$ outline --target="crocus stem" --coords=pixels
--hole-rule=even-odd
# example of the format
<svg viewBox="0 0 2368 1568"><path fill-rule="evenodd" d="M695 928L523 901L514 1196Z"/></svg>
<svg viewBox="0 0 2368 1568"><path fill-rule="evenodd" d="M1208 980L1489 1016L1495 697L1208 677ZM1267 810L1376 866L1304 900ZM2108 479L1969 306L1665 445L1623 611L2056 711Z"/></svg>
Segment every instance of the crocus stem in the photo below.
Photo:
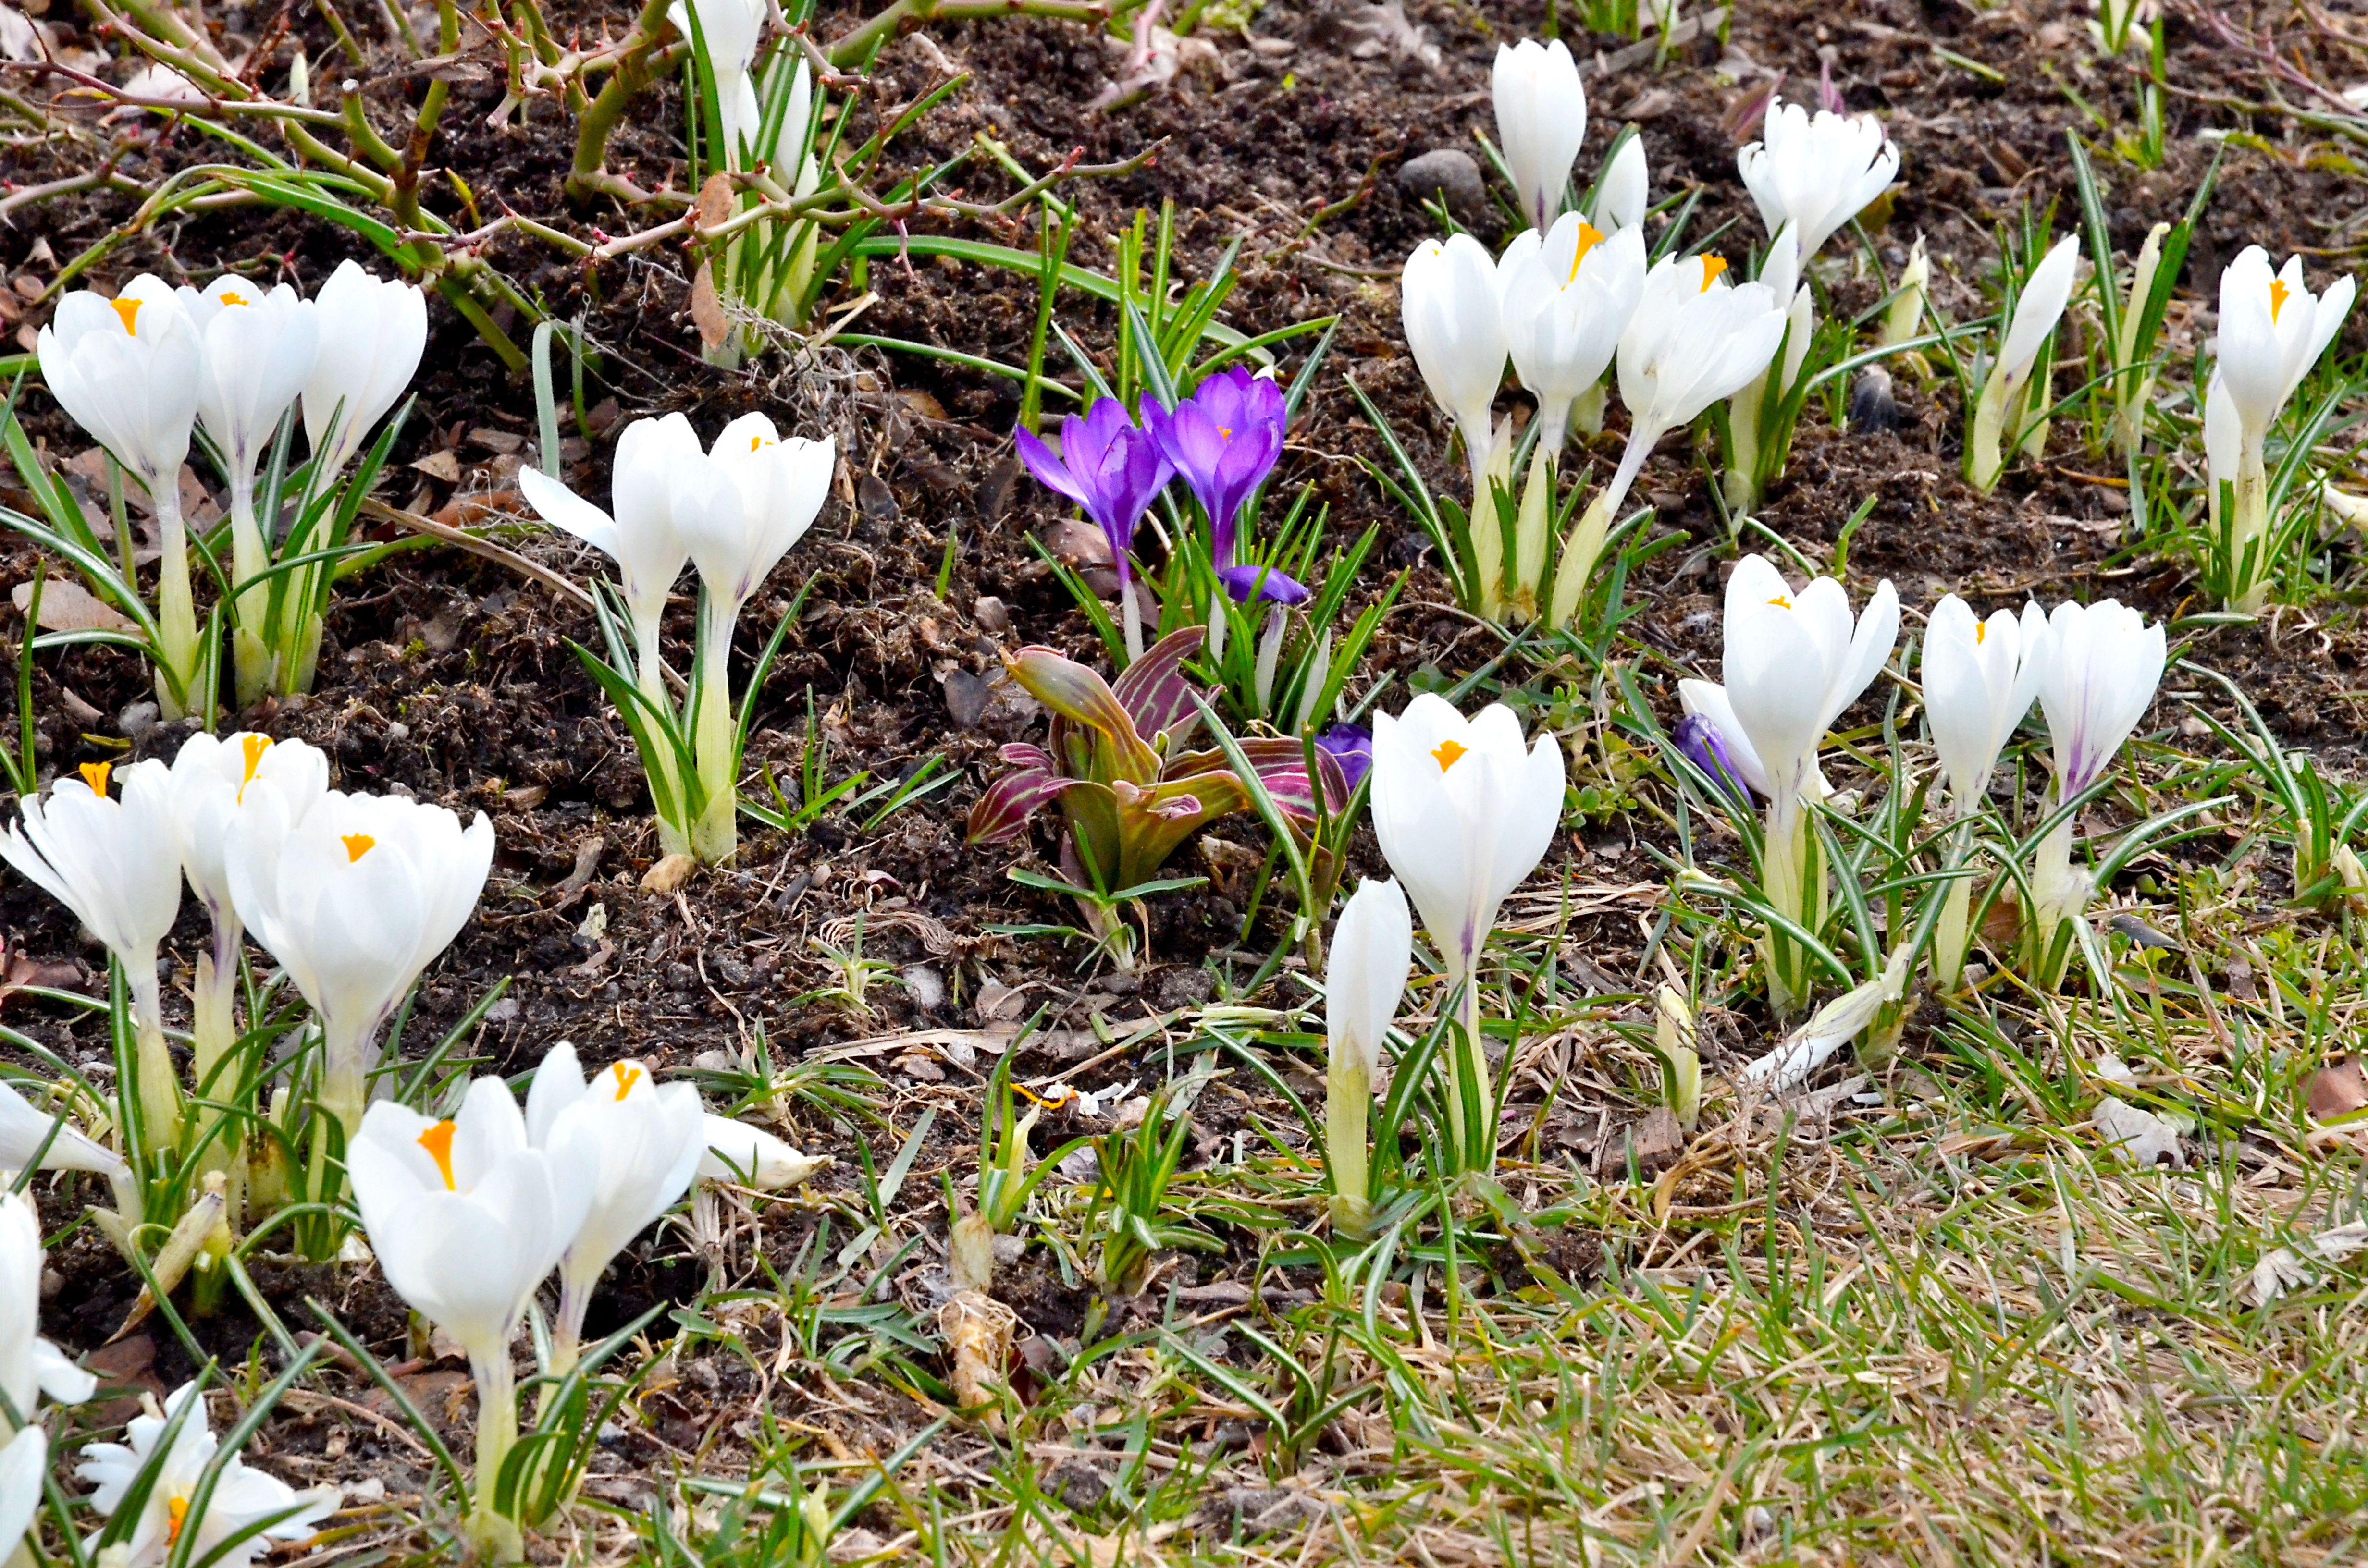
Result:
<svg viewBox="0 0 2368 1568"><path fill-rule="evenodd" d="M357 1028L348 1021L324 1019L324 1062L319 1105L341 1125L347 1148L355 1142L367 1106L369 1072L374 1063L374 1042L379 1020L370 1020L366 1028Z"/></svg>
<svg viewBox="0 0 2368 1568"><path fill-rule="evenodd" d="M1259 714L1269 712L1287 619L1285 612L1281 606L1269 608L1258 645L1254 669L1254 687Z"/></svg>
<svg viewBox="0 0 2368 1568"><path fill-rule="evenodd" d="M2233 513L2228 524L2227 587L2230 608L2257 615L2266 603L2271 573L2266 558L2270 523L2267 472L2262 440L2248 429L2242 437L2237 476L2235 483Z"/></svg>
<svg viewBox="0 0 2368 1568"><path fill-rule="evenodd" d="M496 1512L495 1503L501 1467L517 1440L515 1376L507 1343L481 1347L471 1355L472 1372L478 1392L476 1441L476 1503L467 1525L467 1534L481 1561L517 1562L523 1557L523 1541L518 1525Z"/></svg>
<svg viewBox="0 0 2368 1568"><path fill-rule="evenodd" d="M1932 939L1931 966L1935 990L1944 994L1957 990L1970 940L1970 899L1972 880L1970 875L1956 875L1947 886ZM1961 820L1948 867L1952 872L1965 872L1970 857L1972 821Z"/></svg>
<svg viewBox="0 0 2368 1568"><path fill-rule="evenodd" d="M157 617L159 641L156 687L160 714L167 722L188 717L201 696L194 689L198 648L186 531L180 510L176 472L149 482L162 543L158 585Z"/></svg>
<svg viewBox="0 0 2368 1568"><path fill-rule="evenodd" d="M686 781L679 777L670 745L655 750L643 759L655 785L662 786L674 805L674 815L659 814L657 825L663 855L689 854L691 826ZM650 705L649 720L654 727L664 729L674 725L674 710L666 684L659 625L654 620L645 623L637 619L632 630L635 646L635 677L638 690Z"/></svg>
<svg viewBox="0 0 2368 1568"><path fill-rule="evenodd" d="M237 594L233 601L234 687L236 704L243 710L263 696L274 670L265 623L269 597L269 587L257 585ZM268 551L254 508L254 476L250 469L233 473L231 494L233 583L247 583L267 568Z"/></svg>
<svg viewBox="0 0 2368 1568"><path fill-rule="evenodd" d="M1130 664L1141 658L1144 650L1141 608L1131 578L1122 577L1120 584L1121 623L1125 645Z"/></svg>
<svg viewBox="0 0 2368 1568"><path fill-rule="evenodd" d="M1548 449L1548 435L1542 435L1530 464L1518 511L1513 587L1510 608L1517 613L1535 619L1540 612L1538 596L1543 578L1551 528L1554 496L1558 472L1554 451ZM1554 416L1540 414L1549 434L1555 430Z"/></svg>
<svg viewBox="0 0 2368 1568"><path fill-rule="evenodd" d="M715 864L730 860L736 849L736 807L737 737L729 687L729 654L739 606L724 607L711 600L704 620L700 669L700 699L695 719L694 749L705 803L692 829L692 853L704 863Z"/></svg>
<svg viewBox="0 0 2368 1568"><path fill-rule="evenodd" d="M2035 984L2050 990L2061 983L2072 946L2068 926L2083 915L2094 886L2088 875L2071 868L2073 824L2069 818L2049 832L2035 850L2031 882L2034 903L2027 933L2033 949L2030 975Z"/></svg>
<svg viewBox="0 0 2368 1568"><path fill-rule="evenodd" d="M583 1324L588 1308L592 1281L580 1281L563 1267L558 1316L552 1335L550 1375L553 1380L564 1379L574 1369L579 1360Z"/></svg>
<svg viewBox="0 0 2368 1568"><path fill-rule="evenodd" d="M1460 421L1472 474L1472 502L1468 517L1468 529L1476 580L1474 585L1475 611L1484 618L1495 621L1502 613L1503 567L1503 537L1497 516L1494 493L1493 435L1486 409L1481 411L1478 419Z"/></svg>
<svg viewBox="0 0 2368 1568"><path fill-rule="evenodd" d="M1493 1094L1481 1031L1476 945L1466 956L1458 1001L1462 1038L1455 1053L1448 1087L1451 1127L1464 1170L1493 1170L1495 1143L1491 1115Z"/></svg>
<svg viewBox="0 0 2368 1568"><path fill-rule="evenodd" d="M1588 580L1607 541L1610 520L1608 490L1592 498L1564 540L1555 562L1552 597L1545 619L1548 627L1558 630L1568 626L1578 612Z"/></svg>
<svg viewBox="0 0 2368 1568"><path fill-rule="evenodd" d="M1371 1085L1363 1064L1355 1061L1332 1062L1326 1091L1326 1149L1333 1187L1329 1210L1334 1228L1349 1236L1362 1236L1371 1220L1368 1147Z"/></svg>
<svg viewBox="0 0 2368 1568"><path fill-rule="evenodd" d="M157 973L155 951L152 949L127 965L126 980L130 994L136 1044L139 1101L142 1112L142 1145L153 1153L173 1146L177 1137L180 1108L178 1092L161 1015L161 987Z"/></svg>
<svg viewBox="0 0 2368 1568"><path fill-rule="evenodd" d="M193 1002L191 1087L196 1099L219 1103L227 1100L236 1086L221 1069L236 1040L233 1007L241 927L234 915L218 912L214 915L211 949L198 958ZM230 1182L227 1199L234 1222L242 1206L244 1180L244 1124L234 1119L216 1132L214 1123L227 1119L223 1112L200 1111L193 1142L201 1148L199 1169L223 1172Z"/></svg>
<svg viewBox="0 0 2368 1568"><path fill-rule="evenodd" d="M1970 484L1986 494L1995 488L2002 473L2004 460L2001 449L2008 402L2015 388L2009 384L2014 379L1995 367L1981 389L1965 448L1965 475Z"/></svg>
<svg viewBox="0 0 2368 1568"><path fill-rule="evenodd" d="M1730 508L1739 513L1751 511L1758 506L1761 411L1769 385L1769 373L1764 371L1732 397L1728 405L1726 426L1728 445L1725 494Z"/></svg>
<svg viewBox="0 0 2368 1568"><path fill-rule="evenodd" d="M1781 790L1770 800L1764 824L1761 888L1769 906L1812 932L1821 924L1810 905L1807 857L1808 819L1796 791ZM1804 957L1791 937L1771 927L1768 934L1770 1008L1781 1017L1788 1017L1803 1010L1810 993Z"/></svg>

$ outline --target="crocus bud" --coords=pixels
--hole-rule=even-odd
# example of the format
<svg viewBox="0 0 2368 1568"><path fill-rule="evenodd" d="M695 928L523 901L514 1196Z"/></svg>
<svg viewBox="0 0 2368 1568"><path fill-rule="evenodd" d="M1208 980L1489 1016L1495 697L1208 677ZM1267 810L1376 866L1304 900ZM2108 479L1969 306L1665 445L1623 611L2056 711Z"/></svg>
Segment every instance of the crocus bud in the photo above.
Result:
<svg viewBox="0 0 2368 1568"><path fill-rule="evenodd" d="M1921 334L1926 298L1930 289L1930 266L1923 237L1919 234L1913 244L1907 260L1901 272L1893 299L1887 308L1880 345L1893 347L1911 340Z"/></svg>
<svg viewBox="0 0 2368 1568"><path fill-rule="evenodd" d="M1655 1047L1663 1073L1665 1102L1681 1128L1691 1131L1699 1121L1701 1096L1701 1071L1693 1014L1684 994L1676 987L1665 983L1656 990L1655 1014Z"/></svg>
<svg viewBox="0 0 2368 1568"><path fill-rule="evenodd" d="M1334 1191L1332 1211L1335 1222L1352 1232L1361 1230L1369 1217L1368 1112L1373 1082L1379 1075L1383 1043L1412 966L1412 926L1406 900L1394 881L1366 881L1350 896L1335 930L1326 975L1326 1010L1329 1056L1326 1081L1326 1149Z"/></svg>
<svg viewBox="0 0 2368 1568"><path fill-rule="evenodd" d="M1924 642L1921 667L1924 704L1941 767L1960 814L1975 810L1984 796L1998 754L2032 704L2047 665L2048 619L2035 603L2026 604L2021 617L2002 608L1979 622L1963 599L1950 593L1934 607Z"/></svg>
<svg viewBox="0 0 2368 1568"><path fill-rule="evenodd" d="M1625 140L1602 173L1589 217L1595 227L1606 234L1640 224L1649 206L1648 164L1641 135L1633 135Z"/></svg>
<svg viewBox="0 0 2368 1568"><path fill-rule="evenodd" d="M1981 388L1966 448L1967 480L1985 493L1996 487L2008 452L2043 445L2048 368L2038 363L2040 353L2053 335L2071 295L2078 261L2078 238L2069 233L2057 242L2026 278L1998 352Z"/></svg>
<svg viewBox="0 0 2368 1568"><path fill-rule="evenodd" d="M1543 231L1557 217L1575 161L1584 142L1587 125L1586 96L1577 65L1566 45L1558 39L1545 45L1525 39L1515 46L1498 48L1492 73L1492 92L1501 150L1526 225Z"/></svg>
<svg viewBox="0 0 2368 1568"><path fill-rule="evenodd" d="M1474 478L1473 510L1476 517L1487 502L1486 469L1492 448L1491 409L1503 376L1508 351L1502 324L1496 264L1483 246L1469 234L1458 233L1446 241L1426 240L1409 256L1402 273L1402 324L1412 355L1435 401L1454 420L1464 443Z"/></svg>
<svg viewBox="0 0 2368 1568"><path fill-rule="evenodd" d="M316 358L301 399L307 437L324 479L340 472L362 448L369 432L399 400L414 376L426 347L427 319L424 295L416 286L378 278L350 259L342 261L314 297L319 327Z"/></svg>

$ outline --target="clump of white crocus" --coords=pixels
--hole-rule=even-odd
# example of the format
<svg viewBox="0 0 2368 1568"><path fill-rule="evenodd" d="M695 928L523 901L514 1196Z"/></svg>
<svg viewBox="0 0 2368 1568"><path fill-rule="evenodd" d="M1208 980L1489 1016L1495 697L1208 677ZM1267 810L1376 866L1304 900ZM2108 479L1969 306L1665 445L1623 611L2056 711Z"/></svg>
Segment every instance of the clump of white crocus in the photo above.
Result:
<svg viewBox="0 0 2368 1568"><path fill-rule="evenodd" d="M1494 443L1492 408L1504 374L1508 350L1502 321L1497 266L1486 248L1469 234L1458 233L1446 241L1426 240L1408 257L1401 278L1402 324L1411 353L1431 395L1453 421L1463 442L1472 480L1473 546L1479 562L1484 605L1491 602L1501 570L1501 543L1496 529L1481 526L1488 513Z"/></svg>
<svg viewBox="0 0 2368 1568"><path fill-rule="evenodd" d="M1412 966L1412 924L1407 901L1395 881L1368 881L1349 898L1336 926L1326 977L1326 1011L1328 1053L1326 1097L1326 1154L1333 1191L1329 1210L1335 1225L1348 1234L1361 1234L1370 1221L1369 1114L1373 1085L1380 1074L1383 1046Z"/></svg>
<svg viewBox="0 0 2368 1568"><path fill-rule="evenodd" d="M708 864L727 861L736 850L737 778L740 733L731 695L728 665L732 638L741 611L781 559L803 536L826 503L836 463L835 438L780 437L763 414L750 414L730 423L719 435L701 474L696 471L675 489L672 519L701 579L704 597L694 723L695 756L705 794L705 809L691 829L692 853Z"/></svg>
<svg viewBox="0 0 2368 1568"><path fill-rule="evenodd" d="M1979 811L2000 751L2032 705L2047 662L2048 622L2035 603L2026 605L2020 618L2003 608L1978 621L1964 600L1952 593L1938 602L1930 619L1921 656L1922 696L1933 742L1956 815L1964 819ZM1970 878L1959 875L1948 886L1933 939L1932 971L1941 990L1954 989L1969 940Z"/></svg>
<svg viewBox="0 0 2368 1568"><path fill-rule="evenodd" d="M2256 613L2265 601L2274 563L2270 559L2269 480L2265 460L2266 440L2281 412L2340 328L2353 302L2357 286L2348 274L2314 297L2306 286L2299 255L2273 274L2267 253L2258 245L2245 248L2224 270L2220 283L2217 358L2209 392L2224 405L2223 420L2235 426L2236 469L2214 530L2229 608ZM2213 437L2207 407L2207 449Z"/></svg>
<svg viewBox="0 0 2368 1568"><path fill-rule="evenodd" d="M1577 64L1565 44L1557 39L1546 44L1526 39L1515 45L1498 47L1492 71L1492 95L1502 155L1516 189L1518 206L1528 227L1544 231L1560 212L1575 161L1584 143L1588 116L1585 93Z"/></svg>
<svg viewBox="0 0 2368 1568"><path fill-rule="evenodd" d="M377 1063L380 1031L418 977L465 925L484 887L494 850L494 828L481 812L465 830L450 810L403 798L325 792L299 817L290 802L268 780L256 779L229 836L225 862L233 905L258 942L277 959L320 1019L324 1044L320 1104L341 1123L349 1144L363 1120L370 1073Z"/></svg>
<svg viewBox="0 0 2368 1568"><path fill-rule="evenodd" d="M1534 869L1553 842L1563 807L1565 767L1559 741L1548 733L1528 745L1511 709L1494 703L1468 722L1445 699L1427 692L1415 698L1399 715L1374 718L1371 778L1372 818L1383 853L1419 911L1446 967L1451 990L1457 991L1463 1034L1452 1059L1449 1088L1451 1126L1461 1157L1482 1170L1494 1164L1493 1100L1480 1032L1477 963L1504 899Z"/></svg>
<svg viewBox="0 0 2368 1568"><path fill-rule="evenodd" d="M1899 612L1896 591L1884 579L1854 622L1845 589L1830 577L1818 577L1796 593L1765 556L1743 556L1729 580L1725 601L1724 690L1734 718L1765 775L1768 797L1759 882L1769 904L1813 933L1823 926L1829 892L1806 808L1817 774L1816 755L1827 730L1879 674L1896 639ZM1767 935L1771 1006L1781 1015L1796 1013L1806 1002L1812 979L1807 956L1778 931Z"/></svg>
<svg viewBox="0 0 2368 1568"><path fill-rule="evenodd" d="M75 1474L97 1487L89 1500L96 1513L112 1517L144 1475L154 1475L137 1523L123 1546L125 1568L155 1568L165 1562L184 1536L194 1536L188 1562L210 1562L222 1568L245 1568L279 1541L303 1540L340 1505L336 1488L315 1488L301 1493L232 1455L216 1470L211 1494L201 1500L199 1487L220 1445L210 1426L199 1384L191 1381L174 1392L160 1410L152 1395L142 1395L144 1413L128 1423L128 1444L100 1443L84 1447Z"/></svg>
<svg viewBox="0 0 2368 1568"><path fill-rule="evenodd" d="M154 509L161 546L157 595L156 693L162 718L176 721L195 711L199 652L178 481L199 406L202 344L169 286L152 274L141 274L111 300L82 290L62 298L51 324L41 328L35 344L42 380L60 404L145 490Z"/></svg>
<svg viewBox="0 0 2368 1568"><path fill-rule="evenodd" d="M211 944L197 963L192 1021L192 1086L200 1098L221 1099L232 1085L212 1082L217 1065L236 1040L233 1011L244 925L233 895L225 856L233 826L245 815L250 786L261 780L273 788L289 809L288 819L299 819L328 789L326 754L302 741L279 742L253 731L218 736L199 732L185 740L171 767L174 816L181 869L211 918Z"/></svg>
<svg viewBox="0 0 2368 1568"><path fill-rule="evenodd" d="M114 769L108 764L83 764L79 778L57 780L47 801L28 798L0 846L0 856L74 912L121 967L131 999L137 1045L137 1093L143 1146L154 1151L169 1146L178 1134L179 1096L164 1030L158 963L160 945L174 923L180 903L180 863L170 772L163 762L151 759ZM120 799L108 798L111 773L118 778Z"/></svg>
<svg viewBox="0 0 2368 1568"><path fill-rule="evenodd" d="M1663 259L1647 273L1636 310L1621 339L1616 357L1618 389L1631 419L1631 431L1620 462L1610 482L1591 500L1559 552L1549 624L1566 624L1621 506L1653 449L1667 432L1688 424L1713 403L1731 396L1765 371L1783 340L1787 324L1785 303L1763 282L1729 283L1725 261L1714 255Z"/></svg>
<svg viewBox="0 0 2368 1568"><path fill-rule="evenodd" d="M470 1085L455 1119L434 1121L393 1101L373 1104L347 1151L347 1163L363 1227L389 1283L406 1302L454 1338L468 1357L479 1398L476 1442L477 1501L467 1528L472 1542L484 1557L515 1562L519 1552L519 1527L495 1508L495 1481L517 1436L515 1377L509 1346L531 1297L581 1231L599 1184L598 1154L587 1141L570 1136L545 1149L532 1145L516 1099L499 1078L478 1078Z"/></svg>
<svg viewBox="0 0 2368 1568"><path fill-rule="evenodd" d="M2047 411L2051 394L2048 361L2043 358L2071 295L2079 259L2078 237L2067 234L2055 244L2024 280L1997 356L1983 381L1967 437L1965 472L1968 482L1986 494L1997 486L2008 457L2018 450L2036 458L2044 452L2048 426Z"/></svg>
<svg viewBox="0 0 2368 1568"><path fill-rule="evenodd" d="M2166 636L2160 622L2149 626L2139 612L2109 598L2091 605L2060 603L2049 617L2046 653L2037 690L2051 738L2055 780L2051 816L2100 780L2152 702L2167 661ZM2059 982L2069 955L2069 923L2081 916L2095 889L2091 876L2070 866L2073 824L2067 817L2041 841L2030 877L2034 904L2028 929L2034 947L2033 980L2049 987Z"/></svg>
<svg viewBox="0 0 2368 1568"><path fill-rule="evenodd" d="M1898 174L1900 154L1873 114L1852 118L1820 108L1814 116L1803 106L1771 98L1763 124L1762 140L1747 144L1737 154L1737 167L1771 236L1791 224L1799 235L1801 263L1804 268L1829 237L1883 194Z"/></svg>
<svg viewBox="0 0 2368 1568"><path fill-rule="evenodd" d="M594 1184L585 1219L562 1258L559 1312L552 1343L552 1373L564 1377L576 1363L586 1313L593 1289L610 1262L635 1236L684 1197L707 1150L703 1111L696 1087L685 1083L658 1086L646 1064L630 1060L611 1064L586 1083L573 1043L562 1041L543 1059L529 1087L526 1109L529 1142L536 1148L553 1152L572 1139L591 1150Z"/></svg>
<svg viewBox="0 0 2368 1568"><path fill-rule="evenodd" d="M202 345L197 402L198 421L221 454L231 499L233 582L248 583L267 570L269 551L254 508L257 468L287 411L310 381L317 358L319 322L315 305L284 283L267 290L235 274L220 277L203 291L184 286L176 298ZM261 697L274 672L266 619L271 591L268 585L250 588L234 598L235 693L241 709Z"/></svg>
<svg viewBox="0 0 2368 1568"><path fill-rule="evenodd" d="M1601 173L1588 216L1595 228L1608 235L1640 223L1649 208L1649 169L1641 134L1628 135Z"/></svg>

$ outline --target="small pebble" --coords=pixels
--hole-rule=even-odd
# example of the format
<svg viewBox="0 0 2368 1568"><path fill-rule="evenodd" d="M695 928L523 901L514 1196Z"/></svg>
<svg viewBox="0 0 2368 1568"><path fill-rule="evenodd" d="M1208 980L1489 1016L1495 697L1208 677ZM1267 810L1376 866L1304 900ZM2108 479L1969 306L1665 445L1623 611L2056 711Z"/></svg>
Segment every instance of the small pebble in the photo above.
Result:
<svg viewBox="0 0 2368 1568"><path fill-rule="evenodd" d="M1452 210L1473 210L1486 205L1486 191L1478 165L1472 156L1459 149L1440 147L1406 161L1396 173L1400 187L1417 201L1437 195Z"/></svg>
<svg viewBox="0 0 2368 1568"><path fill-rule="evenodd" d="M1900 415L1894 396L1894 382L1886 369L1877 364L1861 372L1853 385L1849 408L1849 426L1853 434L1865 435L1887 432L1897 428Z"/></svg>

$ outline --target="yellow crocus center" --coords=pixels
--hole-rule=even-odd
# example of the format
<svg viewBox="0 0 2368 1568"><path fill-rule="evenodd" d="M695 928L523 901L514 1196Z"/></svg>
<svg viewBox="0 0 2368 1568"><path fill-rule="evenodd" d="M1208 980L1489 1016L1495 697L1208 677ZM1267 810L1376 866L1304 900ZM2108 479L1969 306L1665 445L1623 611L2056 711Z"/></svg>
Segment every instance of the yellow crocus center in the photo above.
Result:
<svg viewBox="0 0 2368 1568"><path fill-rule="evenodd" d="M168 1530L166 1544L168 1548L176 1544L186 1524L190 1503L186 1496L176 1494L167 1499Z"/></svg>
<svg viewBox="0 0 2368 1568"><path fill-rule="evenodd" d="M119 298L108 301L122 322L126 335L136 335L136 319L142 301L136 298Z"/></svg>
<svg viewBox="0 0 2368 1568"><path fill-rule="evenodd" d="M78 771L93 794L104 798L108 792L112 764L104 762L81 764Z"/></svg>
<svg viewBox="0 0 2368 1568"><path fill-rule="evenodd" d="M752 436L750 440L749 450L753 453L760 450L768 446L776 444L760 436Z"/></svg>
<svg viewBox="0 0 2368 1568"><path fill-rule="evenodd" d="M615 1100L621 1101L626 1098L643 1074L641 1068L626 1062L620 1062L612 1065L610 1071L616 1083Z"/></svg>
<svg viewBox="0 0 2368 1568"><path fill-rule="evenodd" d="M349 864L357 862L367 853L375 846L375 838L366 834L352 834L340 836L349 857Z"/></svg>
<svg viewBox="0 0 2368 1568"><path fill-rule="evenodd" d="M248 297L233 289L224 290L219 297L221 304L229 307L247 307L253 302Z"/></svg>
<svg viewBox="0 0 2368 1568"><path fill-rule="evenodd" d="M1604 235L1590 223L1582 222L1579 225L1567 282L1575 280L1585 258L1595 245L1602 242Z"/></svg>
<svg viewBox="0 0 2368 1568"><path fill-rule="evenodd" d="M419 1135L416 1142L433 1158L448 1191L457 1190L451 1160L451 1148L457 1129L454 1121L443 1120L432 1125Z"/></svg>
<svg viewBox="0 0 2368 1568"><path fill-rule="evenodd" d="M1727 269L1728 264L1725 258L1716 255L1705 255L1701 257L1702 265L1702 278L1699 291L1706 293L1717 277Z"/></svg>
<svg viewBox="0 0 2368 1568"><path fill-rule="evenodd" d="M235 799L242 804L245 787L256 779L261 762L273 744L269 737L250 733L245 737L242 743L244 756L244 775Z"/></svg>
<svg viewBox="0 0 2368 1568"><path fill-rule="evenodd" d="M2291 295L2293 290L2281 278L2272 278L2270 286L2270 296L2273 324L2277 321L2283 304Z"/></svg>
<svg viewBox="0 0 2368 1568"><path fill-rule="evenodd" d="M1976 622L1975 636L1977 645L1985 644L1987 632L1987 622Z"/></svg>
<svg viewBox="0 0 2368 1568"><path fill-rule="evenodd" d="M1221 438L1230 443L1233 434L1231 427L1218 426L1218 433Z"/></svg>
<svg viewBox="0 0 2368 1568"><path fill-rule="evenodd" d="M1444 774L1463 756L1467 754L1468 748L1453 739L1447 739L1430 752Z"/></svg>
<svg viewBox="0 0 2368 1568"><path fill-rule="evenodd" d="M1769 606L1789 609L1793 608L1791 600L1785 596L1781 594L1769 598L1766 602Z"/></svg>

